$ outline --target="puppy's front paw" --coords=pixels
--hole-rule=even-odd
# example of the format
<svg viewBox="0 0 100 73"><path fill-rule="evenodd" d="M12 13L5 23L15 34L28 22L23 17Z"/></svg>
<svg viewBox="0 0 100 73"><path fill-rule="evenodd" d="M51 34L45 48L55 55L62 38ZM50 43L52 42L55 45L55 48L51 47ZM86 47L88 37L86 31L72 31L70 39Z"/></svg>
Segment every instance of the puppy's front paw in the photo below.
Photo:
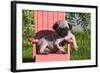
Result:
<svg viewBox="0 0 100 73"><path fill-rule="evenodd" d="M47 55L49 53L47 52L43 52L39 54Z"/></svg>
<svg viewBox="0 0 100 73"><path fill-rule="evenodd" d="M62 54L66 54L65 50L63 53L62 51Z"/></svg>
<svg viewBox="0 0 100 73"><path fill-rule="evenodd" d="M59 54L65 54L67 52L65 51L60 51L60 50L56 52Z"/></svg>
<svg viewBox="0 0 100 73"><path fill-rule="evenodd" d="M40 49L40 54L44 54L45 55L49 53L46 51L41 51Z"/></svg>

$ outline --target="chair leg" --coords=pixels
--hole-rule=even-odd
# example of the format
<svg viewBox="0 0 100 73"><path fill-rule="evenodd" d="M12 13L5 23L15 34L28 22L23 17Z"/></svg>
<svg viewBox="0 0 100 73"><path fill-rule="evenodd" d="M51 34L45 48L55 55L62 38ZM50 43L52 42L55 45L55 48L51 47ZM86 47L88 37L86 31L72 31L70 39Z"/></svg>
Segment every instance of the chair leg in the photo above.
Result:
<svg viewBox="0 0 100 73"><path fill-rule="evenodd" d="M70 54L71 44L69 43L68 42L67 47L68 51L67 49L68 56L68 60L70 60Z"/></svg>
<svg viewBox="0 0 100 73"><path fill-rule="evenodd" d="M78 49L78 46L74 35L72 35L72 37L74 48L77 52Z"/></svg>
<svg viewBox="0 0 100 73"><path fill-rule="evenodd" d="M32 54L33 60L35 58L36 54L36 44L32 44L32 52L33 50Z"/></svg>

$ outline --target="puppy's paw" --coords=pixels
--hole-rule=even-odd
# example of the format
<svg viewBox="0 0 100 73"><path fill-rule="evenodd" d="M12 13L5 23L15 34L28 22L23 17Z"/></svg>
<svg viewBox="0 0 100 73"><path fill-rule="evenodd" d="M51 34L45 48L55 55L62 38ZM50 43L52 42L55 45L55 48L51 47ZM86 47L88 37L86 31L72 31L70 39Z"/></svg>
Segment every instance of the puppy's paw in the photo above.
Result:
<svg viewBox="0 0 100 73"><path fill-rule="evenodd" d="M66 51L59 51L61 50L57 51L58 54L66 54Z"/></svg>
<svg viewBox="0 0 100 73"><path fill-rule="evenodd" d="M49 53L47 52L44 52L42 53L39 54L47 55Z"/></svg>
<svg viewBox="0 0 100 73"><path fill-rule="evenodd" d="M66 54L65 50L63 53L62 51L62 54Z"/></svg>
<svg viewBox="0 0 100 73"><path fill-rule="evenodd" d="M41 51L38 53L43 54L45 55L49 53L50 52L44 51L39 50Z"/></svg>

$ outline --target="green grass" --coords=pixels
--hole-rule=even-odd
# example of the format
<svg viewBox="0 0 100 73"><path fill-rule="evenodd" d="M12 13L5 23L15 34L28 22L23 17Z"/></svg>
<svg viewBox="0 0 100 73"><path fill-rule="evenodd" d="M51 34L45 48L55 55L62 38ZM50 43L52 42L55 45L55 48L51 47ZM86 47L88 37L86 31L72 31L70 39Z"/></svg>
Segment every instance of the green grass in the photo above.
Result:
<svg viewBox="0 0 100 73"><path fill-rule="evenodd" d="M71 48L71 60L82 60L91 59L91 46L90 42L91 44L90 38L90 34L86 32L76 32L78 33L74 33L74 34L76 38L77 43L79 48L78 51L75 51L72 44ZM22 52L23 58L23 62L32 62L32 47L30 43L29 43L27 39L24 40L23 38L23 47L22 51L24 52Z"/></svg>
<svg viewBox="0 0 100 73"><path fill-rule="evenodd" d="M73 47L72 45L71 54L71 60L80 60L91 59L91 43L90 39L91 41L90 37L90 33L84 32L77 32L79 33L74 33L75 37L76 35L76 39L79 49L78 47L78 51L75 51Z"/></svg>

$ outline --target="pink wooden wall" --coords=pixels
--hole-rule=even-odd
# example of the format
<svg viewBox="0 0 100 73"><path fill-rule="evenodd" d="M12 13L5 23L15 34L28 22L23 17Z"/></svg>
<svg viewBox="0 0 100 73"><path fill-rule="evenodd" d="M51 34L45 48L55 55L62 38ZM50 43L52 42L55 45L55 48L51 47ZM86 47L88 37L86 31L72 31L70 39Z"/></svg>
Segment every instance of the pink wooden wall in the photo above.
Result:
<svg viewBox="0 0 100 73"><path fill-rule="evenodd" d="M35 31L37 32L41 30L52 30L52 28L53 24L59 20L64 20L64 12L57 12L43 11L35 11L34 15L35 13Z"/></svg>

